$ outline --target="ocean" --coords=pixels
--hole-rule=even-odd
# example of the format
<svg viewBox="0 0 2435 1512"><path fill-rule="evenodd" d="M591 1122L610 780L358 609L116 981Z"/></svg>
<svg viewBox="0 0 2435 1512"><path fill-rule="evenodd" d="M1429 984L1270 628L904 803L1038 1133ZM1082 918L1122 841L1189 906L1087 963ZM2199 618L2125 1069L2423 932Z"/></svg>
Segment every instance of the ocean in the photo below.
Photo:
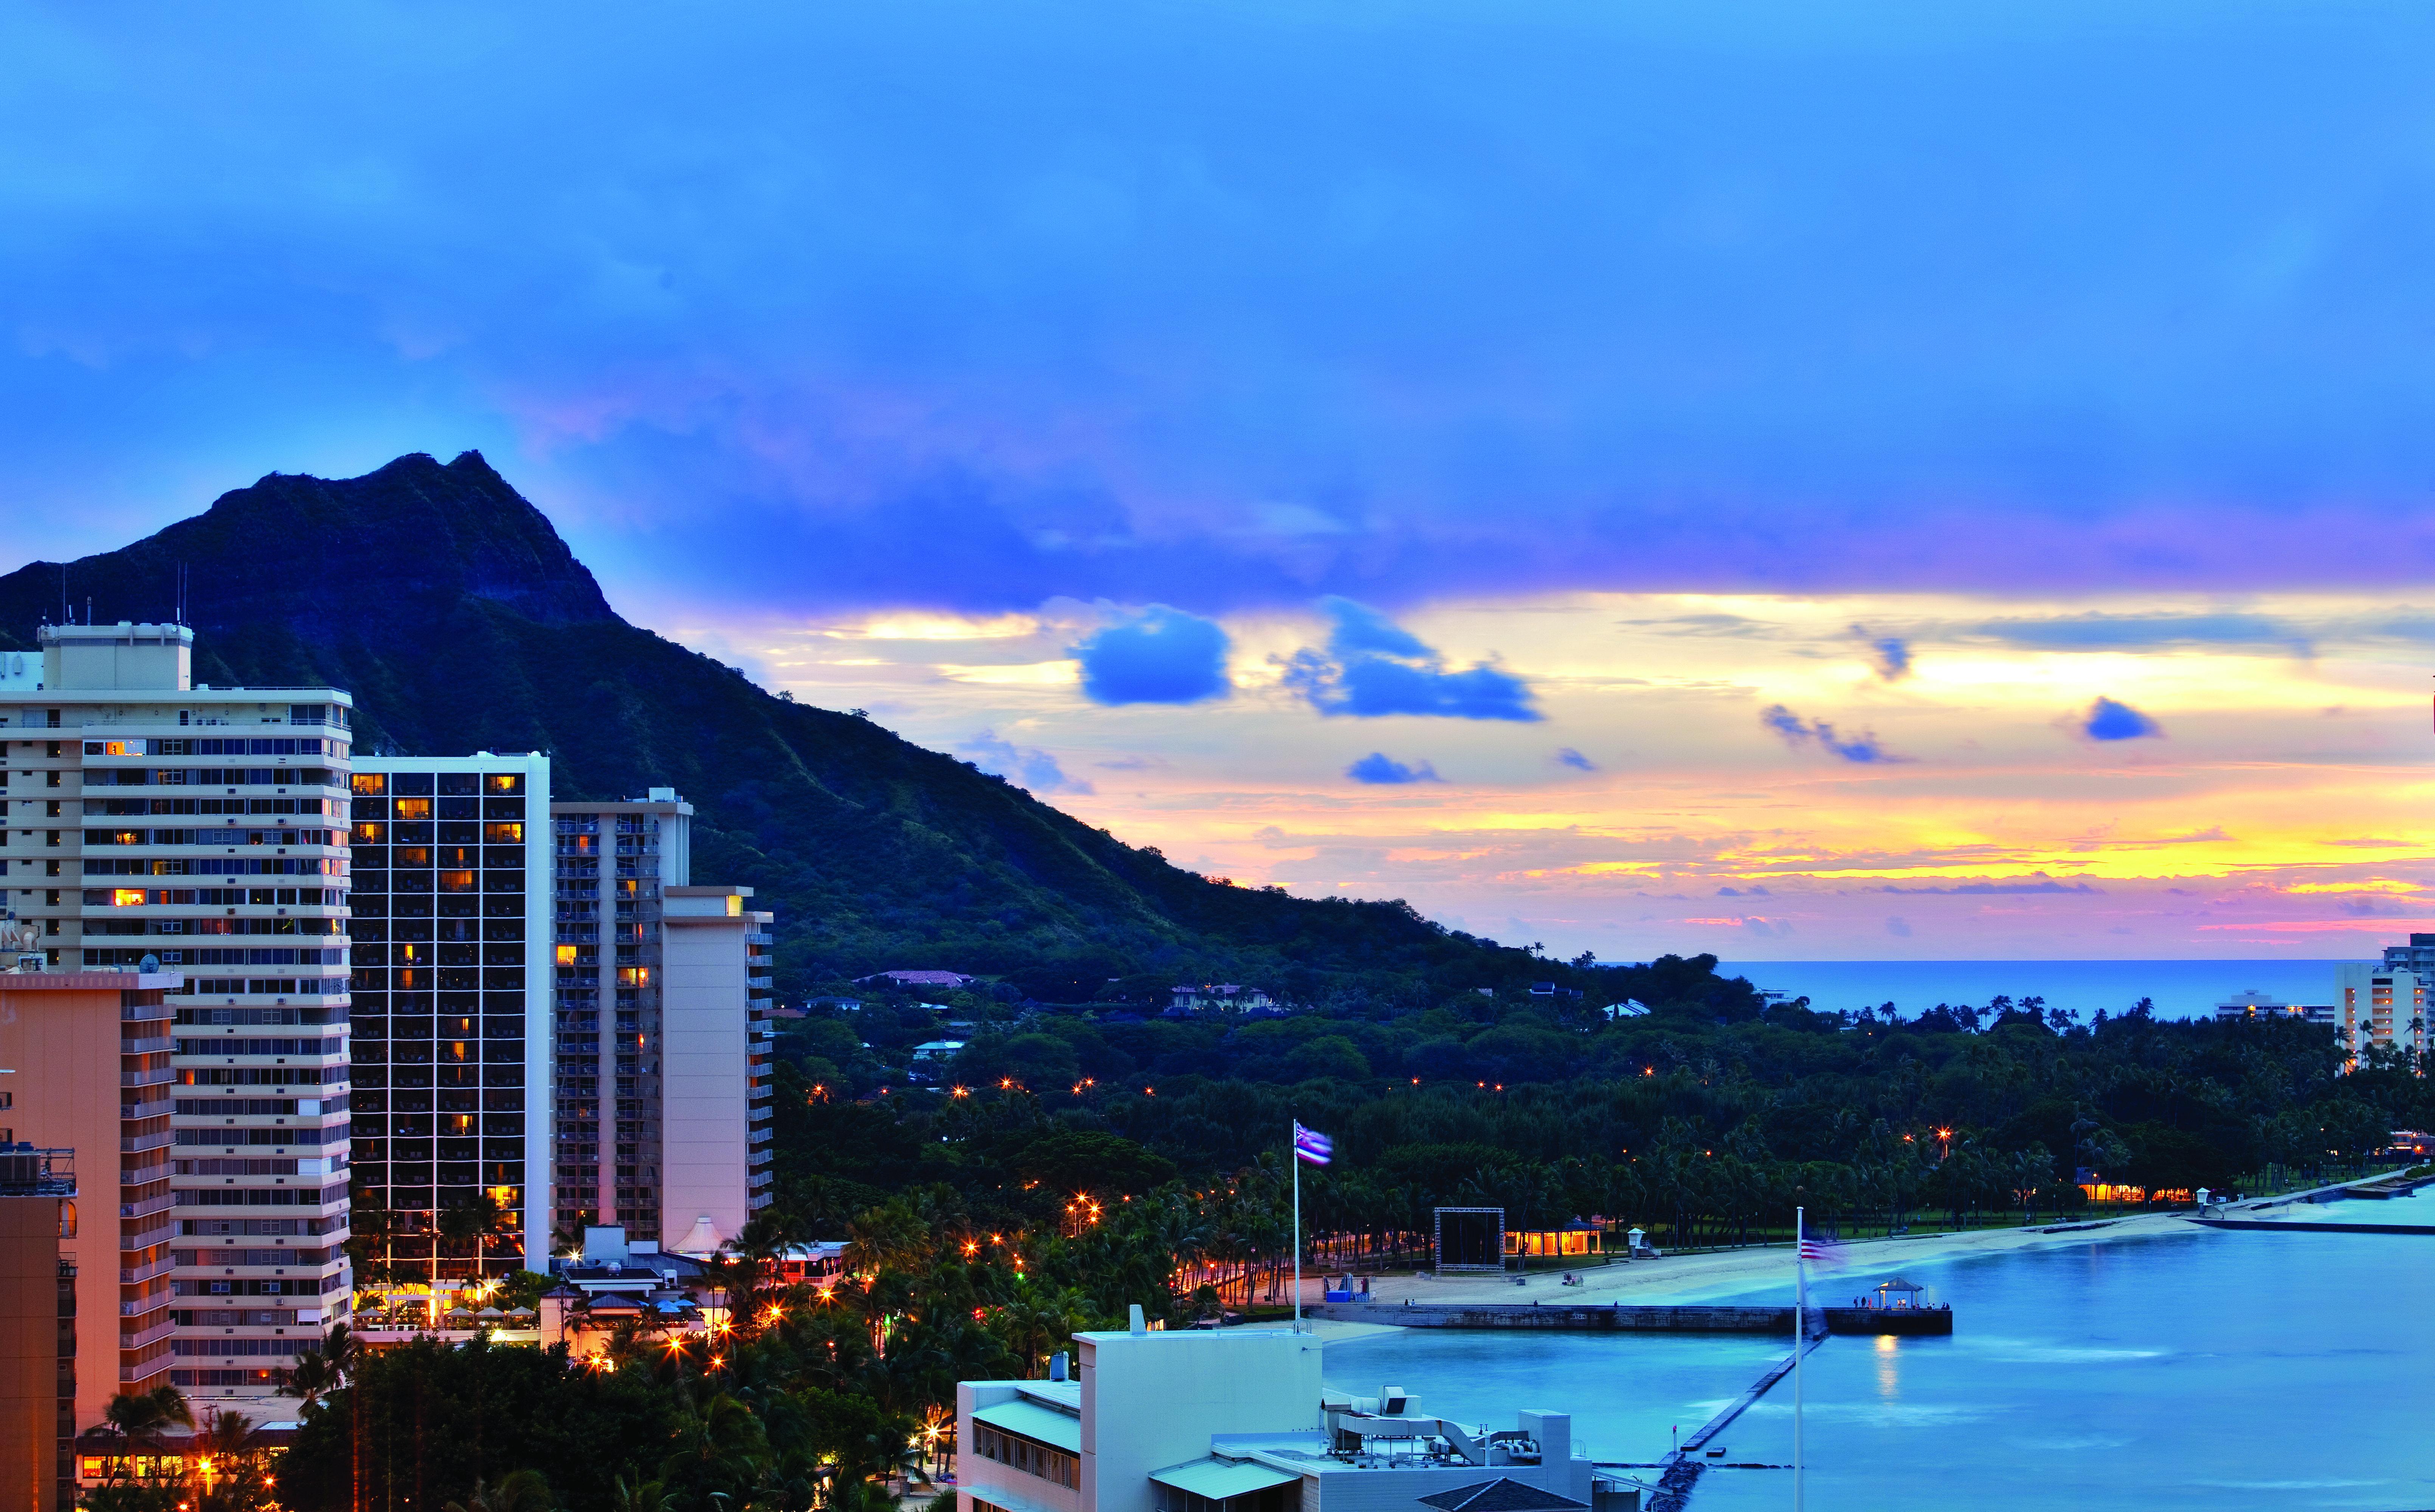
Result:
<svg viewBox="0 0 2435 1512"><path fill-rule="evenodd" d="M2077 1009L2085 1020L2099 1008L2117 1015L2144 997L2152 1000L2159 1017L2180 1018L2210 1017L2217 1003L2231 994L2253 989L2298 1004L2333 1004L2334 959L2184 960L1729 961L1718 964L1720 974L1747 976L1756 987L1808 996L1816 1008L1855 1009L1893 1002L1908 1017L1942 1003L1985 1006L1995 995L2044 997L2048 1005Z"/></svg>
<svg viewBox="0 0 2435 1512"><path fill-rule="evenodd" d="M2435 1507L2435 1437L2425 1431L2431 1399L2424 1362L2435 1356L2435 1312L2418 1304L2435 1236L2208 1231L2188 1231L1982 1256L1904 1260L1813 1280L1812 1299L1862 1291L1898 1270L1956 1308L1952 1338L1830 1338L1805 1366L1807 1505L1815 1512L1995 1512L2060 1506L2090 1511ZM1572 1412L1574 1443L1600 1461L1651 1462L1747 1388L1789 1342L1741 1337L1412 1330L1328 1345L1322 1366L1328 1386L1369 1394L1390 1383L1418 1395L1417 1411L1505 1428L1520 1407ZM1783 1466L1791 1460L1792 1382L1786 1379L1719 1436L1728 1464ZM1691 1512L1757 1512L1794 1504L1787 1469L1707 1470L1689 1498ZM2435 1196L2340 1206L2416 1211ZM1783 1286L1749 1300L1789 1301L1789 1260Z"/></svg>

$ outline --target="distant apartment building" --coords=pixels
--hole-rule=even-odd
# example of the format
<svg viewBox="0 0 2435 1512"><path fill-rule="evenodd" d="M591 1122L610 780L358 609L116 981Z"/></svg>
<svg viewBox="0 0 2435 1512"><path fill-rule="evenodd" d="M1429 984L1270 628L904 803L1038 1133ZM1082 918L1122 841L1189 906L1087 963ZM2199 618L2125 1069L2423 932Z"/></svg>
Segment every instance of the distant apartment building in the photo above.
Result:
<svg viewBox="0 0 2435 1512"><path fill-rule="evenodd" d="M398 1280L440 1282L545 1266L551 1230L549 1105L551 871L547 836L551 762L543 754L360 758L354 768L352 815L354 1187L359 1227L372 1238L374 1259Z"/></svg>
<svg viewBox="0 0 2435 1512"><path fill-rule="evenodd" d="M2429 977L2412 971L2370 963L2340 963L2336 968L2336 1022L2347 1058L2353 1065L2373 1048L2382 1046L2421 1055L2428 1048L2427 1000Z"/></svg>
<svg viewBox="0 0 2435 1512"><path fill-rule="evenodd" d="M42 1054L42 1074L13 1077L17 1098L56 1074L63 1086L101 1075L76 1108L77 1131L41 1141L84 1151L85 1210L107 1214L104 1149L117 1152L117 1221L78 1228L80 1333L116 1346L107 1369L79 1359L78 1421L91 1427L111 1392L174 1384L204 1405L275 1395L274 1377L347 1309L348 957L349 695L332 688L214 688L191 684L192 630L179 625L43 626L40 657L0 657L0 759L8 777L1 881L9 907L34 928L43 962L95 1004L77 1050Z"/></svg>
<svg viewBox="0 0 2435 1512"><path fill-rule="evenodd" d="M1173 1016L1208 1014L1232 1015L1278 1011L1279 1005L1264 989L1236 984L1176 985L1171 990L1171 1001L1166 1012Z"/></svg>
<svg viewBox="0 0 2435 1512"><path fill-rule="evenodd" d="M2262 1019L2299 1019L2311 1023L2332 1026L2340 1022L2340 1010L2333 1005L2298 1005L2254 989L2232 994L2215 1005L2214 1016L2219 1022Z"/></svg>
<svg viewBox="0 0 2435 1512"><path fill-rule="evenodd" d="M553 803L556 1228L569 1237L588 1227L616 1225L668 1250L700 1254L734 1238L751 1213L771 1201L770 913L750 909L751 888L692 885L690 876L691 805L662 787L637 801Z"/></svg>

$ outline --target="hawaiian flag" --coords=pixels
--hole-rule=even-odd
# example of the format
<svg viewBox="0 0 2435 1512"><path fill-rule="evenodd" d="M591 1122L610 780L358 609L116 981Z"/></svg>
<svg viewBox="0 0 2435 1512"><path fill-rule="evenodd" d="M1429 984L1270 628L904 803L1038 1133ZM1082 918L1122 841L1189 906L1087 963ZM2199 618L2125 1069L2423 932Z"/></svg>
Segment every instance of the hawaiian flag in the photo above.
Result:
<svg viewBox="0 0 2435 1512"><path fill-rule="evenodd" d="M1293 1140L1295 1154L1300 1160L1318 1165L1327 1165L1331 1160L1333 1148L1332 1140L1323 1134L1305 1128L1296 1121L1293 1125Z"/></svg>

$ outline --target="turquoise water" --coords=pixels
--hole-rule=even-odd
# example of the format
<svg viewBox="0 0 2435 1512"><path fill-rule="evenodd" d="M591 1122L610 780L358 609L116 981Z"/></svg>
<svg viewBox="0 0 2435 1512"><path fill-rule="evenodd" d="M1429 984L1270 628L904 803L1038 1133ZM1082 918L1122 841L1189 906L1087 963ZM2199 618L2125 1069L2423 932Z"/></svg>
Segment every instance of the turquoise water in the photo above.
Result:
<svg viewBox="0 0 2435 1512"><path fill-rule="evenodd" d="M2192 1508L2435 1508L2435 1312L2426 1304L2435 1240L2401 1236L2195 1231L2007 1254L1903 1263L1902 1271L1955 1305L1958 1331L1951 1339L1829 1339L1805 1365L1807 1503L1813 1509ZM1434 1413L1503 1421L1523 1406L1573 1411L1576 1439L1600 1460L1654 1461L1667 1449L1669 1425L1696 1426L1738 1395L1786 1346L1755 1339L1413 1332L1329 1347L1328 1384L1365 1393L1390 1383L1417 1393ZM1792 1452L1789 1379L1719 1436L1730 1460L1787 1465ZM1690 1501L1697 1512L1790 1505L1788 1470L1710 1469ZM1861 1290L1889 1273L1858 1270L1819 1281L1813 1297ZM2425 1198L2341 1207L2414 1210Z"/></svg>
<svg viewBox="0 0 2435 1512"><path fill-rule="evenodd" d="M1809 996L1820 1009L1852 1010L1893 1001L1906 1016L1914 1016L1941 1002L1983 1006L1995 996L2043 996L2050 1006L2075 1009L2086 1021L2099 1008L2117 1016L2144 996L2152 1000L2159 1016L2177 1019L2211 1016L2218 1001L2251 988L2301 1004L2334 1004L2334 960L2215 960L1946 961L1738 961L1720 963L1721 974L1747 976L1756 987Z"/></svg>

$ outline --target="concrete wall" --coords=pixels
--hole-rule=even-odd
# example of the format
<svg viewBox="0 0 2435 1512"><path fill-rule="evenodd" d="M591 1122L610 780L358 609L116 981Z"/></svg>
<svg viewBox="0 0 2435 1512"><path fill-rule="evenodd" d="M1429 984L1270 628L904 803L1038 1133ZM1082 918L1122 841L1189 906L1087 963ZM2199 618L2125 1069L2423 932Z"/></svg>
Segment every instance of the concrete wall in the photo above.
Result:
<svg viewBox="0 0 2435 1512"><path fill-rule="evenodd" d="M58 1197L0 1196L0 1507L29 1512L54 1512L57 1501L58 1402L60 1337L58 1269L60 1201ZM108 1330L115 1320L99 1319L97 1325Z"/></svg>
<svg viewBox="0 0 2435 1512"><path fill-rule="evenodd" d="M121 1134L119 1074L122 1022L118 990L10 988L9 976L0 975L0 1065L16 1073L0 1078L14 1106L0 1113L0 1125L15 1141L75 1151L79 1191L76 1237L60 1243L59 1253L78 1265L77 1422L79 1428L95 1426L120 1385L119 1184ZM130 1298L166 1296L170 1282L165 1274L128 1289ZM165 1163L170 1151L164 1146L128 1160ZM159 1371L169 1369L166 1340L156 1346ZM165 1374L132 1383L146 1390L166 1382ZM141 1228L160 1228L163 1218L141 1219Z"/></svg>
<svg viewBox="0 0 2435 1512"><path fill-rule="evenodd" d="M751 924L742 906L749 890L687 887L665 888L661 1032L663 1244L674 1249L705 1215L722 1240L734 1240L750 1215L747 1182L750 1059L746 935Z"/></svg>
<svg viewBox="0 0 2435 1512"><path fill-rule="evenodd" d="M1312 1335L1266 1330L1077 1333L1083 1407L1082 1482L1084 1512L1148 1512L1153 1503L1150 1472L1208 1454L1212 1435L1311 1431L1321 1426L1321 1346Z"/></svg>

